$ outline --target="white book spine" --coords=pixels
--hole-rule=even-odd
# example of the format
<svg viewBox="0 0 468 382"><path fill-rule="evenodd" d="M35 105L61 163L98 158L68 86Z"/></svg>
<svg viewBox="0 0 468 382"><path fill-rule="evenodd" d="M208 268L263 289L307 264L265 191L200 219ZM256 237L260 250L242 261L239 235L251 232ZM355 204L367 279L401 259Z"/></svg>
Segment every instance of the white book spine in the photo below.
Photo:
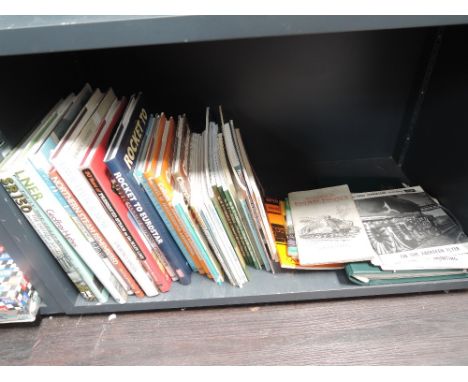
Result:
<svg viewBox="0 0 468 382"><path fill-rule="evenodd" d="M237 285L240 286L249 281L248 280L237 256L223 227L221 222L215 209L209 200L205 205L207 207L208 217L207 215L208 221L214 232L215 237L218 238L218 242L221 248L221 252L227 254L226 259L229 265L229 268L233 273L234 278L237 280Z"/></svg>
<svg viewBox="0 0 468 382"><path fill-rule="evenodd" d="M195 212L197 220L207 239L213 251L221 266L228 278L231 284L236 285L234 278L231 271L228 266L226 261L222 255L220 250L217 244L213 238L207 226L207 221L203 216L203 212Z"/></svg>
<svg viewBox="0 0 468 382"><path fill-rule="evenodd" d="M22 185L14 175L6 175L2 174L0 177L4 186L23 214L55 258L59 263L85 299L91 299L97 298L99 302L104 303L108 300L108 293L104 291L91 272L81 261L72 248L66 249L66 241L63 246L60 240L64 240L57 229L43 213L42 216L38 206L27 192Z"/></svg>
<svg viewBox="0 0 468 382"><path fill-rule="evenodd" d="M154 296L158 295L158 291L150 276L146 273L140 261L128 242L121 233L115 223L107 213L82 172L76 168L63 158L54 165L56 169L95 224L100 231L105 237L111 246L138 283L147 296Z"/></svg>
<svg viewBox="0 0 468 382"><path fill-rule="evenodd" d="M104 250L104 248L99 240L99 238L94 236L86 227L75 212L74 213L72 206L65 199L65 195L63 190L57 188L57 185L49 178L48 173L51 168L51 166L43 154L34 155L34 160L30 160L37 173L39 174L57 199L71 217L80 230L89 242L91 242L96 251L101 254ZM101 255L102 259L113 274L126 290L128 295L130 289L128 285L119 273L107 256Z"/></svg>
<svg viewBox="0 0 468 382"><path fill-rule="evenodd" d="M71 245L77 252L116 301L120 303L125 303L127 299L127 295L126 291L104 263L103 259L99 255L95 250L90 242L88 242L73 220L63 207L57 200L48 187L34 169L29 161L25 161L22 169L16 175L26 188L29 186L28 182L32 182L42 197L37 200L38 204Z"/></svg>

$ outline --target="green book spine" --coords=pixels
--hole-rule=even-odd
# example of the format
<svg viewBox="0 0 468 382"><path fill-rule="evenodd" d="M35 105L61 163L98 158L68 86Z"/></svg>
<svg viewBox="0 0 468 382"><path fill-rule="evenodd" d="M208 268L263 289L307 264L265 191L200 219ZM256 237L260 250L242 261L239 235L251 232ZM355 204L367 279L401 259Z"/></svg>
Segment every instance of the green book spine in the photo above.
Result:
<svg viewBox="0 0 468 382"><path fill-rule="evenodd" d="M264 243L260 238L254 222L249 210L248 205L244 198L239 201L240 208L239 209L241 216L244 221L244 226L248 227L247 231L250 236L252 244L254 243L257 254L261 258L266 270L272 272L273 272L273 268L271 267L270 262L268 258L268 251Z"/></svg>
<svg viewBox="0 0 468 382"><path fill-rule="evenodd" d="M257 269L262 269L262 263L257 256L257 254L246 232L244 224L239 215L239 213L234 203L234 201L230 191L228 190L224 190L224 195L226 202L227 209L231 216L232 220L234 224L234 228L238 231L238 234L242 243L243 247L248 255L252 265Z"/></svg>
<svg viewBox="0 0 468 382"><path fill-rule="evenodd" d="M350 281L356 284L363 285L378 285L399 284L447 280L468 278L468 273L462 270L458 273L444 275L426 276L422 276L418 277L417 274L421 274L429 272L431 270L419 271L402 271L396 272L386 271L382 271L379 267L373 266L366 262L359 262L355 263L346 264L345 271ZM400 278L384 279L378 279L379 275L394 275L399 274ZM405 273L410 273L417 276L410 277L404 277ZM369 274L377 278L372 279L368 278ZM363 281L367 278L368 282ZM435 272L441 270L434 270Z"/></svg>
<svg viewBox="0 0 468 382"><path fill-rule="evenodd" d="M211 200L221 221L225 231L228 236L230 242L235 252L238 257L244 271L246 270L246 265L244 257L241 249L235 237L224 210L223 209L221 204L222 200L217 187L212 187L214 196Z"/></svg>
<svg viewBox="0 0 468 382"><path fill-rule="evenodd" d="M182 206L178 204L174 205L175 210L188 233L191 237L199 252L207 266L210 272L213 276L216 283L220 284L224 281L218 265L214 262L207 250L194 226L192 225L191 220Z"/></svg>

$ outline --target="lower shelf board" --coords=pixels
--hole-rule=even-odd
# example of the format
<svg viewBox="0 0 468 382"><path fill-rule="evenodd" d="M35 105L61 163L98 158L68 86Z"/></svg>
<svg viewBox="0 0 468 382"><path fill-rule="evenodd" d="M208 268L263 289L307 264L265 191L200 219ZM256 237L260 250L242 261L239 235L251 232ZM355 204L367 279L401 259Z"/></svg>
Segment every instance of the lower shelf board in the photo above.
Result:
<svg viewBox="0 0 468 382"><path fill-rule="evenodd" d="M468 280L450 280L430 282L419 282L395 285L361 286L350 283L343 271L291 271L275 274L251 269L251 280L242 288L236 288L227 283L218 286L205 277L194 273L191 285L185 286L175 283L170 292L150 298L142 298L130 297L126 304L118 304L111 299L108 303L102 304L88 302L79 296L73 307L67 314L85 314L123 312L127 311L152 310L250 304L316 300L412 293L464 289L468 289Z"/></svg>

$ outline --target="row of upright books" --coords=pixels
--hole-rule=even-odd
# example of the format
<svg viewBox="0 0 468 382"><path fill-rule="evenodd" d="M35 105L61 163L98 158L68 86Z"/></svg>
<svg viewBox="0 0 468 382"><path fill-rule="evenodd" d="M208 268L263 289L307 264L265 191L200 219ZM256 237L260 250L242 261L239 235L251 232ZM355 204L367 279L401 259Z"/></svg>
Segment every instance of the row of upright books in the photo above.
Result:
<svg viewBox="0 0 468 382"><path fill-rule="evenodd" d="M110 294L118 303L125 303L129 295L150 296L169 291L174 281L190 285L192 271L204 275L219 284L225 281L241 288L249 279L248 265L273 272L273 262L277 260L275 243L262 202L262 198L239 131L231 121L225 121L220 108L215 122L207 108L205 130L201 133L191 132L187 118L183 115L174 118L161 114L151 114L146 106L141 93L118 99L111 88L106 93L87 85L77 94L71 94L56 104L27 138L17 147L9 152L0 164L0 174L2 185L47 246L84 298L106 303Z"/></svg>
<svg viewBox="0 0 468 382"><path fill-rule="evenodd" d="M265 197L248 157L240 132L231 120L225 120L221 108L211 115L207 108L203 132L191 131L186 115L173 118L162 114L151 114L141 93L118 99L111 88L106 92L86 86L77 94L71 94L57 103L30 134L13 150L0 150L0 177L2 185L84 298L91 301L106 302L110 296L119 303L125 303L130 295L141 297L169 292L173 282L189 285L193 271L210 279L216 284L228 283L240 288L249 281L249 268L274 272L294 270L318 271L344 269L352 283L368 284L467 277L468 257L467 239L458 223L439 203L417 187L352 195L347 185L290 193L285 200Z"/></svg>

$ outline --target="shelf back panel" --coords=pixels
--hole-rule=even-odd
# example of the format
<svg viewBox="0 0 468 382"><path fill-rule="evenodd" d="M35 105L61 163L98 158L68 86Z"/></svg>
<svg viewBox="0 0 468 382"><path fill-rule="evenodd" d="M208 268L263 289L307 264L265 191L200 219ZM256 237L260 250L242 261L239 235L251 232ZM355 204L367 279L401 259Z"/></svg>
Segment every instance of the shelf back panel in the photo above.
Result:
<svg viewBox="0 0 468 382"><path fill-rule="evenodd" d="M119 96L142 90L152 111L172 114L187 113L193 130L203 130L205 106L211 106L216 118L217 105L223 104L226 118L232 118L241 130L253 164L266 189L279 196L289 191L312 188L320 184L316 174L317 163L344 160L392 157L416 81L423 65L424 47L433 30L425 28L395 30L326 34L165 45L8 57L0 58L0 70L8 75L0 97L0 102L8 107L1 109L0 122L7 135L16 143L60 96L65 97L68 91L78 91L85 81L103 89L112 86Z"/></svg>

